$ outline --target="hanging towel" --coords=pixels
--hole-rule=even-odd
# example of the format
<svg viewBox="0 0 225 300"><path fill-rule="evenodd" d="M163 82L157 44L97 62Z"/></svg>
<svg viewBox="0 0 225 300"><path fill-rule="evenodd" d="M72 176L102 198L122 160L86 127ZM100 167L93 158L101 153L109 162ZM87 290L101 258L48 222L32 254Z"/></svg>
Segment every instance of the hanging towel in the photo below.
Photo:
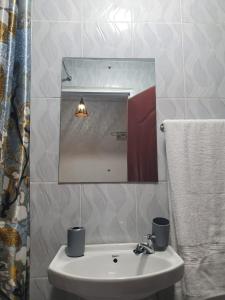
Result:
<svg viewBox="0 0 225 300"><path fill-rule="evenodd" d="M225 120L168 120L164 122L168 168L169 193L170 209L174 230L173 235L173 242L178 252L183 259L185 264L185 271L182 283L182 291L185 300L203 300L210 299L217 296L225 296Z"/></svg>

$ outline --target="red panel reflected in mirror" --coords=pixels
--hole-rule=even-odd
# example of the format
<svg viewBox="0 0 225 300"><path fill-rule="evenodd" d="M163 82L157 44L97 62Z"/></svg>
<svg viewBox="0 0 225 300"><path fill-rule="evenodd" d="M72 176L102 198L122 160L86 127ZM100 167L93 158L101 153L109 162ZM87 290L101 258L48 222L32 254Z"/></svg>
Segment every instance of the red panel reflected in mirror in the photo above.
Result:
<svg viewBox="0 0 225 300"><path fill-rule="evenodd" d="M158 180L157 155L157 147L156 124L156 99L155 86L154 86L136 95L129 99L128 104L128 153L127 157L128 161L128 182L146 182L150 181L157 182Z"/></svg>

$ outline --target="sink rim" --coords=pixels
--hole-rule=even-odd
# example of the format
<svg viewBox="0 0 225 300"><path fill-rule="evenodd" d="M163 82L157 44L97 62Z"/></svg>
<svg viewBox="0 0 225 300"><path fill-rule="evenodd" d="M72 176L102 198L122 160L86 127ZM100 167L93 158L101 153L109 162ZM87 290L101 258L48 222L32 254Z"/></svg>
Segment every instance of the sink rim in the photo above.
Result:
<svg viewBox="0 0 225 300"><path fill-rule="evenodd" d="M124 276L114 277L91 277L81 276L78 274L71 274L62 270L60 267L65 264L78 259L85 259L85 256L91 253L100 254L96 256L100 256L103 252L105 255L108 251L112 255L118 252L123 253L129 251L131 253L137 244L138 243L120 243L116 244L98 244L86 245L85 250L86 255L82 256L78 258L74 257L68 257L65 252L66 247L65 245L61 246L48 268L48 275L54 274L61 277L66 278L73 280L85 282L96 283L117 283L137 281L151 278L166 274L170 272L183 267L184 263L182 259L175 251L170 245L165 251L157 251L153 254L148 255L151 257L155 256L160 259L167 261L167 259L162 257L166 255L168 257L168 261L171 262L171 266L166 268L162 268L162 270L156 272L143 274L143 275ZM63 261L61 265L57 266L56 267L55 263L60 261L60 256L63 256ZM174 258L174 266L172 263L172 258ZM142 255L140 254L140 260Z"/></svg>

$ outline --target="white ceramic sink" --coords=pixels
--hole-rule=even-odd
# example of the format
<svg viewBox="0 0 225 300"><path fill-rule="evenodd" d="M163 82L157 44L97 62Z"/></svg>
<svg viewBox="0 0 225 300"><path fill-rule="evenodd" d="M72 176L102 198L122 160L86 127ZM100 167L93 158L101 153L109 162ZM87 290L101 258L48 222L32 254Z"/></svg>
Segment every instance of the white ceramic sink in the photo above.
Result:
<svg viewBox="0 0 225 300"><path fill-rule="evenodd" d="M56 287L89 300L130 300L143 299L156 292L172 285L182 278L184 266L183 261L170 246L164 251L148 255L144 254L137 255L132 252L135 248L137 244L131 243L126 244L103 244L86 246L84 257L74 258L68 257L65 252L66 247L62 246L51 263L48 269L48 277L51 284Z"/></svg>

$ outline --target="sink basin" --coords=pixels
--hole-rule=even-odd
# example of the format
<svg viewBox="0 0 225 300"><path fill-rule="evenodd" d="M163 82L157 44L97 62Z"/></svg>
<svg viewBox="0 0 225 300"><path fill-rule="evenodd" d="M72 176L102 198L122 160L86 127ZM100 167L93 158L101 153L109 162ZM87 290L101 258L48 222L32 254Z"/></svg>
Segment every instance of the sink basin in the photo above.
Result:
<svg viewBox="0 0 225 300"><path fill-rule="evenodd" d="M143 299L156 292L172 285L183 277L184 265L183 261L170 245L164 252L156 252L150 255L141 254L137 255L132 252L136 246L135 242L126 244L108 244L88 245L85 249L85 254L83 257L73 258L66 256L66 246L62 246L51 263L48 269L48 277L51 284L56 287L89 300L132 300Z"/></svg>

